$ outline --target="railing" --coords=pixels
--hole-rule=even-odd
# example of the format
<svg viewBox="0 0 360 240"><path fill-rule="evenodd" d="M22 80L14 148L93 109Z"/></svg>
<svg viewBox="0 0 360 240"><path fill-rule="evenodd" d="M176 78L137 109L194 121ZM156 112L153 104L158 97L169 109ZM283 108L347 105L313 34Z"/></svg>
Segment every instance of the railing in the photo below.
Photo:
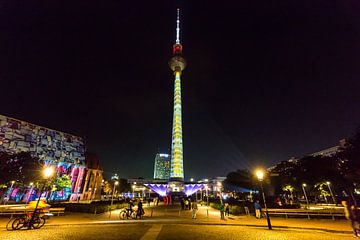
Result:
<svg viewBox="0 0 360 240"><path fill-rule="evenodd" d="M309 220L312 217L331 217L334 221L336 217L337 218L344 218L345 216L343 210L344 209L328 208L326 209L268 209L269 215L278 216L284 216L287 218L292 216L296 217L297 216L307 216Z"/></svg>
<svg viewBox="0 0 360 240"><path fill-rule="evenodd" d="M28 212L32 212L35 210L32 208L27 208L23 205L11 205L4 207L5 206L0 207L0 215L11 215L9 216L13 217L13 215L19 215L24 214ZM49 213L53 214L57 214L58 216L65 213L65 208L50 208L49 211Z"/></svg>

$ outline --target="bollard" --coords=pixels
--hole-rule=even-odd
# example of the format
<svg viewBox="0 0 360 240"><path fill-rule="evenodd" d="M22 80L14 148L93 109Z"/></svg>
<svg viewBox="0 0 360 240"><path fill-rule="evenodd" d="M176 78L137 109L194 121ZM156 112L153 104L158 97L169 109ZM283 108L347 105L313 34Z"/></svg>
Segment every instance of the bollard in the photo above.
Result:
<svg viewBox="0 0 360 240"><path fill-rule="evenodd" d="M209 212L207 208L206 212L207 210L207 218L209 218Z"/></svg>
<svg viewBox="0 0 360 240"><path fill-rule="evenodd" d="M151 218L153 215L153 209L151 207Z"/></svg>
<svg viewBox="0 0 360 240"><path fill-rule="evenodd" d="M96 215L97 209L97 207L95 205L94 215Z"/></svg>

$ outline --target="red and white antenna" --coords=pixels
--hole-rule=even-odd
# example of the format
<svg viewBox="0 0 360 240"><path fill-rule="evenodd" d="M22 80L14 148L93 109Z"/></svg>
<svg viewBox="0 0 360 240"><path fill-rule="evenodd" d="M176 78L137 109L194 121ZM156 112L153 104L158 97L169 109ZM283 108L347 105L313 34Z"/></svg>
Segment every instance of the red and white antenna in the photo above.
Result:
<svg viewBox="0 0 360 240"><path fill-rule="evenodd" d="M180 11L178 7L177 12L177 18L176 25L177 23L176 30L176 44L180 44L180 25L179 27L180 23L179 12Z"/></svg>

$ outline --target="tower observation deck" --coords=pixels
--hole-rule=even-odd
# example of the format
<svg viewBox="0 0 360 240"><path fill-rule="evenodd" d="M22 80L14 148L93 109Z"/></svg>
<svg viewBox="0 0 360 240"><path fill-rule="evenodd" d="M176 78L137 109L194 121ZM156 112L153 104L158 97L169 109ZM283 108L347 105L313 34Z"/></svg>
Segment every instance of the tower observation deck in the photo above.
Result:
<svg viewBox="0 0 360 240"><path fill-rule="evenodd" d="M180 28L179 9L177 9L176 34L176 40L172 50L173 55L169 62L169 67L173 72L175 77L174 86L174 97L173 118L172 137L171 160L170 180L177 181L184 181L183 158L183 148L182 125L182 112L181 89L181 75L186 66L186 62L182 55L182 50L183 48L180 42Z"/></svg>

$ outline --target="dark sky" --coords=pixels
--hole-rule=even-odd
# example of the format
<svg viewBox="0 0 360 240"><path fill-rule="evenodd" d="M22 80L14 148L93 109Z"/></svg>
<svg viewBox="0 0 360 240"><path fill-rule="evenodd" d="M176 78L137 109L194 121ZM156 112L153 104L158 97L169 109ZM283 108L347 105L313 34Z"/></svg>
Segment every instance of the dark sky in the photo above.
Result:
<svg viewBox="0 0 360 240"><path fill-rule="evenodd" d="M350 136L360 122L360 4L359 0L277 1L161 1L84 0L80 1L28 1L2 0L0 6L0 114L6 115L85 137L88 149L99 154L106 176L116 172L122 177L151 177L153 173L153 161L156 153L169 151L171 141L173 76L167 64L175 36L176 7L181 6L181 37L188 66L182 75L183 105L184 156L185 177L213 177L240 168L252 168L258 165L268 166L279 161L317 151L337 144L339 139Z"/></svg>

